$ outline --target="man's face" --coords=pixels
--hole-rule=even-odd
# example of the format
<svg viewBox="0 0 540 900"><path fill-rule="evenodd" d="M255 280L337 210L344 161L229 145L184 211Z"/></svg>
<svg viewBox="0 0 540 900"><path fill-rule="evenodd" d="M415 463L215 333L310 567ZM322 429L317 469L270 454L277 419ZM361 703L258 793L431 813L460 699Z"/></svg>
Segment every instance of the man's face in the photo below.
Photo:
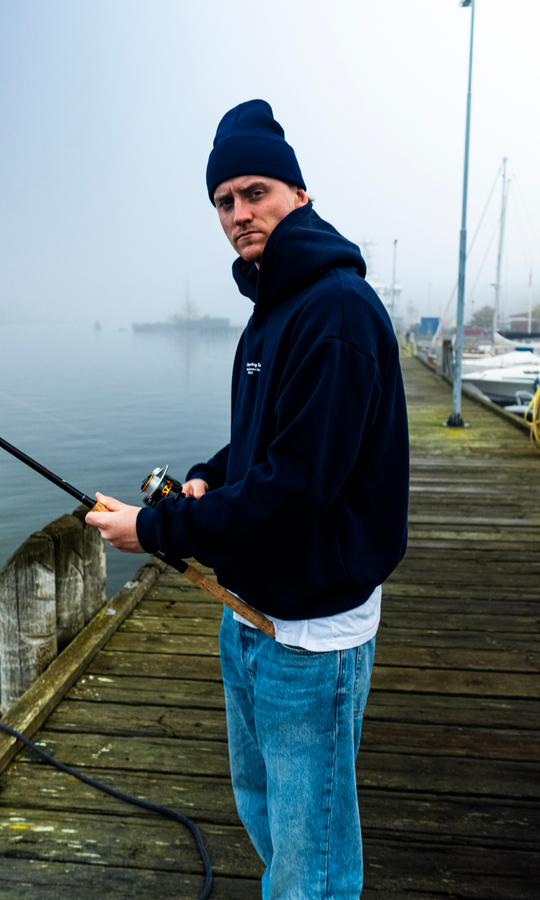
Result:
<svg viewBox="0 0 540 900"><path fill-rule="evenodd" d="M215 191L214 200L222 226L230 242L236 251L245 261L255 263L258 268L268 238L278 223L297 207L305 205L308 201L307 193L302 189L273 178L258 176L241 176L222 183Z"/></svg>

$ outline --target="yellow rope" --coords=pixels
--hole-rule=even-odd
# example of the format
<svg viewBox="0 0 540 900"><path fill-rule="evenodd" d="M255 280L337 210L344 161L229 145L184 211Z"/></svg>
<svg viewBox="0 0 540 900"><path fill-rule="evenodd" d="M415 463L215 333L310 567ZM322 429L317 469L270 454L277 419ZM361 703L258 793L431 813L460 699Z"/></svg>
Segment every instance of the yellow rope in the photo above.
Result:
<svg viewBox="0 0 540 900"><path fill-rule="evenodd" d="M527 421L529 412L532 414L532 422L530 432L531 441L537 445L537 449L540 449L540 389L539 387L524 414L525 421Z"/></svg>

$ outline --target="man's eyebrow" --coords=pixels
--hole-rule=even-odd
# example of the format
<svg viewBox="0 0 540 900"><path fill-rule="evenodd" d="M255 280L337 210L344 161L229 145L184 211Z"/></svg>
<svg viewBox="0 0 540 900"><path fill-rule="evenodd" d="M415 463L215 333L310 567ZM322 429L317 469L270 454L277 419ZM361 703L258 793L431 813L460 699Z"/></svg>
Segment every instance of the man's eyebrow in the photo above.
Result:
<svg viewBox="0 0 540 900"><path fill-rule="evenodd" d="M256 189L268 189L268 184L263 181L258 182L254 182L250 184L245 188L237 189L238 194L245 194L250 192ZM226 191L228 192L219 194L217 191L214 197L214 202L216 203L233 196L231 191Z"/></svg>
<svg viewBox="0 0 540 900"><path fill-rule="evenodd" d="M258 182L254 182L248 185L248 187L239 190L240 193L245 193L250 191L254 189L267 188L268 186L266 182L262 181Z"/></svg>

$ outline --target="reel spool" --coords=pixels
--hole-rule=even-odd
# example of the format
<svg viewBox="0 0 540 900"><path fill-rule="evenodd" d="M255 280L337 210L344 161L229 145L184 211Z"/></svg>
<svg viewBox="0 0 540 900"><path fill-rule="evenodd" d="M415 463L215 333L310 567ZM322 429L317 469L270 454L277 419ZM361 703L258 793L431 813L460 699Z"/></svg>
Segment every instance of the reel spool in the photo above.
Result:
<svg viewBox="0 0 540 900"><path fill-rule="evenodd" d="M167 477L168 465L163 468L157 467L143 482L141 488L141 492L145 495L143 499L144 504L151 507L155 507L160 500L166 497L171 497L174 501L186 496L182 491L182 483L170 476Z"/></svg>

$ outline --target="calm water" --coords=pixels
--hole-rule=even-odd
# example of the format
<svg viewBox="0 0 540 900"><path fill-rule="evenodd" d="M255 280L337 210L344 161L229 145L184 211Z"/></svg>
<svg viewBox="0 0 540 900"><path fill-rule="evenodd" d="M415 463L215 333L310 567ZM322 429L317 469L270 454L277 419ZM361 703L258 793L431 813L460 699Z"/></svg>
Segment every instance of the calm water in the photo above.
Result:
<svg viewBox="0 0 540 900"><path fill-rule="evenodd" d="M0 435L81 490L92 496L97 489L128 503L140 505L140 482L158 465L170 464L171 474L181 479L193 463L206 459L229 440L230 376L238 334L135 334L131 331L98 331L69 328L0 326ZM30 534L76 506L76 501L0 448L0 567ZM112 596L135 572L147 557L122 554L108 546L108 596Z"/></svg>

